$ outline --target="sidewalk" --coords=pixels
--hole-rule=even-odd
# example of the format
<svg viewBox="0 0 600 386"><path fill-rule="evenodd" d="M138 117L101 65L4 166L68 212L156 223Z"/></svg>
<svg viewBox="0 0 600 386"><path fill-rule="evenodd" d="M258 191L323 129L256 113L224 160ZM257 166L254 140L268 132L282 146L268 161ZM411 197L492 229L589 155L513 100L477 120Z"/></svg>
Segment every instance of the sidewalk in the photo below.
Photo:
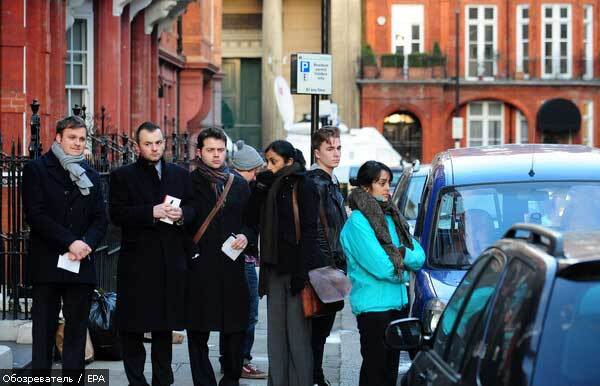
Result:
<svg viewBox="0 0 600 386"><path fill-rule="evenodd" d="M333 386L349 385L358 385L358 373L361 361L359 340L355 325L355 320L348 306L338 314L332 333L327 342L324 358L324 368L325 374ZM259 321L256 328L255 339L253 350L253 363L262 371L268 371L267 344L266 298L262 298L259 305ZM173 355L172 366L174 374L175 385L193 386L188 353L187 343L185 339L183 344L173 344ZM95 361L86 367L92 369L110 369L110 386L128 386L127 381L121 361ZM210 353L210 358L218 380L220 376L220 369L218 361L218 333L211 333L209 341ZM147 357L145 369L146 380L151 381L150 344L146 342ZM258 380L240 379L240 385L267 385L267 380Z"/></svg>

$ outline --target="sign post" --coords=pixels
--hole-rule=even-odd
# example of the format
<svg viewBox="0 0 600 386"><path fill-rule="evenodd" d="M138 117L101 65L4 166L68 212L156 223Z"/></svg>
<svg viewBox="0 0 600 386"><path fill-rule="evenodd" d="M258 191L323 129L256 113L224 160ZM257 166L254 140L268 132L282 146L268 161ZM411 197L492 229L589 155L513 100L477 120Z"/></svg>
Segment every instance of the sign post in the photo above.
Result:
<svg viewBox="0 0 600 386"><path fill-rule="evenodd" d="M293 94L300 94L311 95L311 136L318 129L319 121L319 95L331 95L332 87L332 56L327 54L299 53L291 55L291 90ZM311 164L314 156L311 150Z"/></svg>

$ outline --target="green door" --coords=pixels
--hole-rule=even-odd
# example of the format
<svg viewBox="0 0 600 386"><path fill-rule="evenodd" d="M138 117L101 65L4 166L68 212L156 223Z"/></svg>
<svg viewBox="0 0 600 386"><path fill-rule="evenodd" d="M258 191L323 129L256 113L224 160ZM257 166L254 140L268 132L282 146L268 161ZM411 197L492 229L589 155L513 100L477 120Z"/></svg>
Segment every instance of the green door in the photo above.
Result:
<svg viewBox="0 0 600 386"><path fill-rule="evenodd" d="M223 59L223 71L225 75L222 85L222 119L225 131L235 141L241 138L248 144L260 150L262 148L261 139L261 59Z"/></svg>

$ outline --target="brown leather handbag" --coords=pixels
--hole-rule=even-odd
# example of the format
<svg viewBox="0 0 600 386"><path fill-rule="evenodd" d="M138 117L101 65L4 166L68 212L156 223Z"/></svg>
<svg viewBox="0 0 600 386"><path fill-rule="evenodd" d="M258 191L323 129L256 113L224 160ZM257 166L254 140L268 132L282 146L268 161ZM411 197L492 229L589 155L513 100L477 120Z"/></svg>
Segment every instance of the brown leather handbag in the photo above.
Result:
<svg viewBox="0 0 600 386"><path fill-rule="evenodd" d="M309 281L301 291L301 297L304 316L308 318L316 317L335 313L343 308L344 304L343 300L350 290L351 285L343 271L331 266L314 269L309 272ZM296 238L296 242L299 243L301 238L298 203L297 196L297 184L293 188L292 199Z"/></svg>

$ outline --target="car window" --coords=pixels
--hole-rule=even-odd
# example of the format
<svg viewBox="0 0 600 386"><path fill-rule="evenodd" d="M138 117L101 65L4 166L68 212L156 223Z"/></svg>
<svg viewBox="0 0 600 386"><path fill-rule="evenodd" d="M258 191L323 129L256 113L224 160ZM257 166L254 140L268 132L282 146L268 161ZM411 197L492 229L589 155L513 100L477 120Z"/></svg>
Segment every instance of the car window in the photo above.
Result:
<svg viewBox="0 0 600 386"><path fill-rule="evenodd" d="M478 327L482 322L484 312L494 292L504 265L496 258L491 258L473 288L460 314L459 319L455 322L455 326L450 338L449 351L447 358L447 363L457 371L459 371L463 362L463 358L466 352L466 348L469 344Z"/></svg>
<svg viewBox="0 0 600 386"><path fill-rule="evenodd" d="M525 182L456 187L443 193L438 204L433 233L432 253L427 257L431 265L456 268L466 268L488 247L502 236L513 223L524 222L539 224L558 230L591 230L600 229L600 188L600 184L585 182L563 181L559 182Z"/></svg>
<svg viewBox="0 0 600 386"><path fill-rule="evenodd" d="M479 260L470 270L466 275L451 298L442 315L435 332L433 348L440 357L444 358L449 344L451 340L451 335L457 320L460 315L464 302L470 294L473 287L477 282L480 274L489 264L491 260L495 260L494 257L489 256Z"/></svg>
<svg viewBox="0 0 600 386"><path fill-rule="evenodd" d="M580 386L598 384L600 377L600 369L598 365L600 358L600 285L600 264L581 265L566 277L560 277L555 280L544 325L536 363L533 385L538 386L560 386L565 385Z"/></svg>
<svg viewBox="0 0 600 386"><path fill-rule="evenodd" d="M419 205L425 182L426 178L425 176L414 176L409 179L408 187L401 203L401 211L404 216L407 220L416 220L418 215Z"/></svg>
<svg viewBox="0 0 600 386"><path fill-rule="evenodd" d="M534 334L532 323L536 314L537 300L543 284L543 276L532 267L521 260L515 259L509 263L503 283L499 286L495 303L492 310L485 340L485 352L480 369L480 377L484 385L516 385L522 383L518 380L522 376L519 356L524 350L522 346L524 334Z"/></svg>

